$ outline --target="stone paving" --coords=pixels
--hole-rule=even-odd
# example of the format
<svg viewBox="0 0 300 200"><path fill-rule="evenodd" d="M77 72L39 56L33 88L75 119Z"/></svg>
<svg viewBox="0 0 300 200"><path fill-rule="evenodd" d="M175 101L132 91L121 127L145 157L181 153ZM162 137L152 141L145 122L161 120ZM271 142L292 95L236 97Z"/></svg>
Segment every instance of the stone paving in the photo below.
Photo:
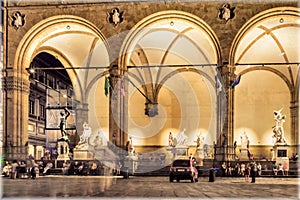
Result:
<svg viewBox="0 0 300 200"><path fill-rule="evenodd" d="M31 199L38 198L57 199L61 197L76 199L82 198L86 199L90 198L95 199L139 199L144 198L167 199L190 198L201 199L205 198L216 199L227 199L232 198L239 199L243 198L264 199L299 199L299 178L256 178L256 183L245 182L245 178L226 178L216 177L215 182L209 182L207 177L201 177L198 183L192 183L189 181L183 181L170 183L168 177L142 177L130 176L128 180L121 177L89 176L46 176L35 179L14 179L2 178L2 199Z"/></svg>

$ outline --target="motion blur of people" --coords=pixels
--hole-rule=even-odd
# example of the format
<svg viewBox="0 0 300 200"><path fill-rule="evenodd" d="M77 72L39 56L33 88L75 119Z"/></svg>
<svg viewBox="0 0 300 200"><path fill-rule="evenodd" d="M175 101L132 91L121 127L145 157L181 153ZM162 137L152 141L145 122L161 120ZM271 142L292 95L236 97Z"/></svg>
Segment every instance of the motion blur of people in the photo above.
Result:
<svg viewBox="0 0 300 200"><path fill-rule="evenodd" d="M17 160L13 160L11 167L11 177L12 179L16 179L17 177L17 169L19 165L18 164Z"/></svg>

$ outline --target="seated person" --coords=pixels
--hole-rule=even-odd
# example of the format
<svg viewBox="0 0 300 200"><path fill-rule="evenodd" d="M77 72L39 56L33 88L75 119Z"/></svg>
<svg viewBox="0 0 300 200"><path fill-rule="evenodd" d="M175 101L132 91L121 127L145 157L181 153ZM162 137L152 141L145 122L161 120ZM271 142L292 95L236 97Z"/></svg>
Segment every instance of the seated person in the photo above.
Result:
<svg viewBox="0 0 300 200"><path fill-rule="evenodd" d="M278 166L277 174L283 175L283 166L280 162Z"/></svg>
<svg viewBox="0 0 300 200"><path fill-rule="evenodd" d="M288 176L289 167L288 163L284 163L283 166L283 173L285 174L282 174Z"/></svg>
<svg viewBox="0 0 300 200"><path fill-rule="evenodd" d="M274 162L272 168L273 168L273 172L276 177L277 175L277 171L278 171L277 167L276 162Z"/></svg>

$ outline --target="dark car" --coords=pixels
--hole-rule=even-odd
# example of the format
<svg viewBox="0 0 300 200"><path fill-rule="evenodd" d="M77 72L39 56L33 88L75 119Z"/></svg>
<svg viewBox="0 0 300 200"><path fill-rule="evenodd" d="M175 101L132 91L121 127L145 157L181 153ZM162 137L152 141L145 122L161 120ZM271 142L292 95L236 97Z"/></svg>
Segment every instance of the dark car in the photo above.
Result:
<svg viewBox="0 0 300 200"><path fill-rule="evenodd" d="M198 182L198 170L197 170L193 161L194 160L186 159L177 159L173 161L170 167L169 176L170 183L171 181L172 183L174 179L175 180L178 182L181 180L191 180L191 182Z"/></svg>

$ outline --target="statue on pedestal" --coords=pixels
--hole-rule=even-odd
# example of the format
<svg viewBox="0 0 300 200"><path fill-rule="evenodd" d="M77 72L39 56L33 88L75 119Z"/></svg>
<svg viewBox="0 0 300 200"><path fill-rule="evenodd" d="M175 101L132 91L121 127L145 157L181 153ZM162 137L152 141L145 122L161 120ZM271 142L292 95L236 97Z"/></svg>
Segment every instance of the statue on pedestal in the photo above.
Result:
<svg viewBox="0 0 300 200"><path fill-rule="evenodd" d="M240 150L240 154L239 157L240 161L248 160L251 159L251 154L249 149L250 143L250 141L245 131L244 131L242 135L240 136L241 140L241 146L239 152Z"/></svg>
<svg viewBox="0 0 300 200"><path fill-rule="evenodd" d="M278 110L280 111L276 111L272 112L274 113L275 126L271 128L273 128L273 133L274 133L272 137L274 140L274 144L282 143L286 144L286 140L284 136L284 133L283 124L285 121L286 115L284 115L281 113L282 109Z"/></svg>

